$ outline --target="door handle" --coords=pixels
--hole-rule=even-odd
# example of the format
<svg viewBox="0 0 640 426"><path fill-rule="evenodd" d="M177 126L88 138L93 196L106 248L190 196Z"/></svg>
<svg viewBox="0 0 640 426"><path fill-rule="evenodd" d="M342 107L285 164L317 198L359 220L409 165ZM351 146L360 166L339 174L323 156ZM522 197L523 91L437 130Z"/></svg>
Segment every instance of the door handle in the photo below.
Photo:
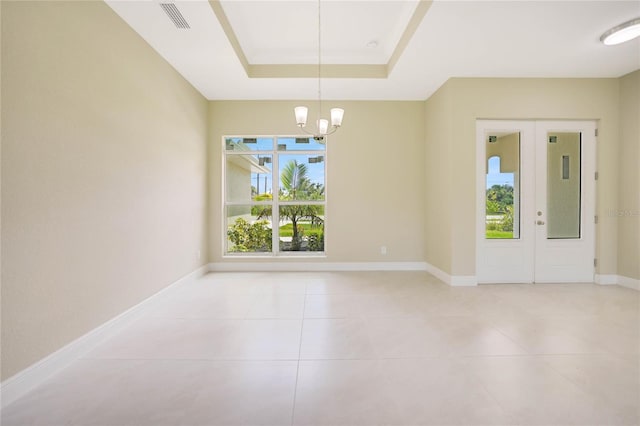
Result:
<svg viewBox="0 0 640 426"><path fill-rule="evenodd" d="M536 223L538 225L544 225L545 223L545 222L541 220L537 220Z"/></svg>

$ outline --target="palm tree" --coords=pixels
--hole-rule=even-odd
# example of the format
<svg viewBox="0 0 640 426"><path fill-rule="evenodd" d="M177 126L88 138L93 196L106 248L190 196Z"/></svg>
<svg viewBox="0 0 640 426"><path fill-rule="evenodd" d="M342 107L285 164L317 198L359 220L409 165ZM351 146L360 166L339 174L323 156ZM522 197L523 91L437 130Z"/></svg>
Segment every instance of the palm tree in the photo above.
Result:
<svg viewBox="0 0 640 426"><path fill-rule="evenodd" d="M307 176L308 171L307 166L303 163L298 163L297 160L290 160L283 168L281 173L280 180L282 187L278 198L282 201L309 200L320 199L324 192L324 186L322 185L311 183ZM322 214L322 206L314 205L280 205L280 220L287 219L291 221L292 225L292 251L299 251L301 247L302 238L299 231L298 222L302 219L309 219L314 223L319 224L323 222L319 215ZM258 218L270 217L272 213L270 207L264 207L257 214Z"/></svg>
<svg viewBox="0 0 640 426"><path fill-rule="evenodd" d="M312 199L311 195L312 189L317 189L317 185L312 185L307 176L307 166L303 163L298 163L297 160L290 160L284 167L281 174L282 191L280 195L280 199L285 201L292 200L303 200ZM300 251L302 239L299 232L298 221L305 218L309 219L313 222L319 220L320 206L310 205L284 205L280 207L280 213L281 219L286 218L290 220L292 224L292 244L291 249L294 251Z"/></svg>
<svg viewBox="0 0 640 426"><path fill-rule="evenodd" d="M310 183L307 176L307 166L303 163L298 163L297 160L290 160L284 167L281 173L280 180L284 189L285 196L293 200L299 199L298 195L302 200Z"/></svg>

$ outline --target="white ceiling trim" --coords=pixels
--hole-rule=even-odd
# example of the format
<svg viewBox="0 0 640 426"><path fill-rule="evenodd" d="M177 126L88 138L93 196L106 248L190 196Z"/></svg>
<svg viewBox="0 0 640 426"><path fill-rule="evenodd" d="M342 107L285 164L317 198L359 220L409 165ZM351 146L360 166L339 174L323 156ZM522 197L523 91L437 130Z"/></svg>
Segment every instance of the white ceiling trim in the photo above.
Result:
<svg viewBox="0 0 640 426"><path fill-rule="evenodd" d="M220 0L209 0L209 3L239 60L248 78L312 78L320 76L324 78L388 78L392 71L432 4L433 0L420 0L416 2L415 8L389 58L385 64L350 64L322 63L321 67L317 64L264 64L250 63L245 53Z"/></svg>

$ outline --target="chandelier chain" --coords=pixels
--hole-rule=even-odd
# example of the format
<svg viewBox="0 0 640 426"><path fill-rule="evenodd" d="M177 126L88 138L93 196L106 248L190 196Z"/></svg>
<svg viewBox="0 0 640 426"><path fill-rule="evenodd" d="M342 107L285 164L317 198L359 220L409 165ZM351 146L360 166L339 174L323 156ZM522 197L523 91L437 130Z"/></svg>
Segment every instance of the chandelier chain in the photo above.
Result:
<svg viewBox="0 0 640 426"><path fill-rule="evenodd" d="M321 63L322 65L321 56L321 0L318 0L318 120L320 120L322 112L321 84L322 77L321 70Z"/></svg>
<svg viewBox="0 0 640 426"><path fill-rule="evenodd" d="M317 84L318 94L318 106L317 113L316 130L312 132L306 129L308 109L306 106L298 106L294 108L296 119L296 123L302 132L313 136L319 143L324 143L324 137L335 132L341 127L344 113L344 109L340 108L331 108L330 113L330 120L322 119L322 51L322 11L321 4L322 0L318 0L317 11L318 25L317 29L318 45L318 62L317 66L318 80Z"/></svg>

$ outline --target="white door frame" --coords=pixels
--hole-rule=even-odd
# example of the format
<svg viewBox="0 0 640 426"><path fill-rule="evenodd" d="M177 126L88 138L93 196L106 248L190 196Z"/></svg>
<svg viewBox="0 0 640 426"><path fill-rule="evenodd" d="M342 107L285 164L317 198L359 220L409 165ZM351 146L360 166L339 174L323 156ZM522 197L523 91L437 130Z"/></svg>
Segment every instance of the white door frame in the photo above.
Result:
<svg viewBox="0 0 640 426"><path fill-rule="evenodd" d="M541 221L535 227L536 258L534 275L536 282L593 282L595 271L594 259L595 255L595 184L596 142L595 137L596 123L592 121L536 121L538 130L536 134L536 207L542 209L542 214L536 217L536 222ZM572 239L548 239L547 222L547 212L547 161L548 133L581 132L581 145L579 162L580 166L580 237ZM561 174L561 166L551 172ZM537 190L542 187L544 191Z"/></svg>
<svg viewBox="0 0 640 426"><path fill-rule="evenodd" d="M595 228L593 218L595 210L595 121L480 120L476 121L476 185L477 189L476 220L476 272L478 283L582 282L592 282L595 270L592 259L595 252ZM581 238L574 240L546 240L546 225L536 225L540 219L544 222L545 217L537 217L536 213L542 204L539 195L546 192L536 190L536 186L546 189L546 173L538 172L537 167L546 167L546 129L557 131L579 131L583 133L582 154L583 158L581 170L583 189L581 200ZM520 182L520 239L487 240L485 236L486 186L486 171L487 165L485 136L488 132L519 132L521 136L520 151ZM582 244L581 264L574 267L573 272L569 269L562 270L562 263L553 260L563 258L565 252L575 243ZM547 265L556 272L547 274L540 264ZM538 256L542 249L549 251L547 256ZM578 266L581 273L574 273ZM544 179L539 178L544 173Z"/></svg>
<svg viewBox="0 0 640 426"><path fill-rule="evenodd" d="M476 275L479 283L531 283L534 279L534 272L532 259L534 256L533 245L529 243L534 239L533 228L522 225L534 221L534 200L526 194L534 194L534 182L530 179L522 179L522 176L533 176L533 161L520 161L520 189L520 238L509 240L489 240L485 239L486 219L486 173L487 167L485 136L487 132L505 133L520 132L520 158L526 158L524 140L533 140L535 136L535 121L527 121L477 120L476 125L477 182L476 233Z"/></svg>

